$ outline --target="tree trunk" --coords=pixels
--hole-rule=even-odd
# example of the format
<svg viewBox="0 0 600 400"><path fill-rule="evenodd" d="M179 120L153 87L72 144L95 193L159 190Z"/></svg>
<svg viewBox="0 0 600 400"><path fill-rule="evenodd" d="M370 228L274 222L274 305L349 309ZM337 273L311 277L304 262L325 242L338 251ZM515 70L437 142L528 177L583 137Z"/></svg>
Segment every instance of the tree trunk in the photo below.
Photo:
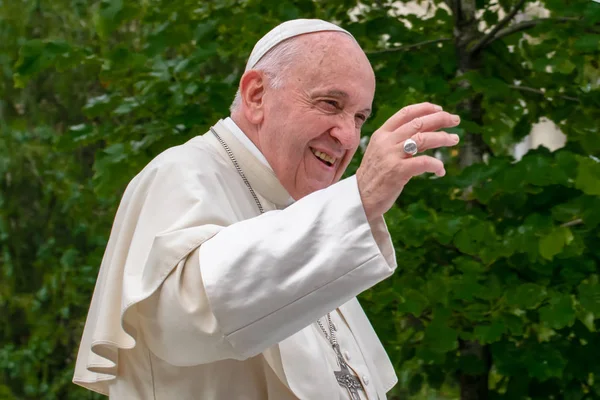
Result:
<svg viewBox="0 0 600 400"><path fill-rule="evenodd" d="M475 16L476 7L475 0L453 0L453 12L455 20L455 27L454 31L456 54L458 62L458 70L457 75L461 76L467 72L480 69L483 63L481 52L470 53L469 48L476 40L481 38L482 34L478 29L478 21ZM486 151L487 147L483 141L481 135L469 132L467 132L463 138L463 144L460 155L460 166L463 168L475 163L481 162ZM482 109L481 105L482 99L481 95L477 95L462 102L458 107L458 111L462 116L466 116L469 120L481 124L482 122ZM467 80L462 80L458 85L463 89L469 88L470 84Z"/></svg>
<svg viewBox="0 0 600 400"><path fill-rule="evenodd" d="M491 354L488 345L482 345L475 341L461 341L459 342L461 354L463 356L474 356L481 360L484 366L484 373L477 375L469 375L461 372L459 376L461 400L488 400L488 385L489 373L491 366Z"/></svg>
<svg viewBox="0 0 600 400"><path fill-rule="evenodd" d="M475 15L476 7L476 0L452 0L452 6L455 24L454 35L458 69L457 75L462 77L466 72L480 69L483 63L480 51L472 53L469 48L476 40L481 38L482 34L478 29L478 21ZM475 341L460 341L460 348L461 356L476 356L484 366L483 373L476 375L470 375L460 372L459 376L461 400L488 400L488 381L491 364L491 355L488 347ZM461 169L483 161L483 156L488 149L480 134L466 132L462 139L463 144L459 156ZM482 98L479 94L467 99L458 105L458 113L470 121L482 124L483 111L482 106ZM459 86L463 89L469 89L470 83L466 80L461 80Z"/></svg>

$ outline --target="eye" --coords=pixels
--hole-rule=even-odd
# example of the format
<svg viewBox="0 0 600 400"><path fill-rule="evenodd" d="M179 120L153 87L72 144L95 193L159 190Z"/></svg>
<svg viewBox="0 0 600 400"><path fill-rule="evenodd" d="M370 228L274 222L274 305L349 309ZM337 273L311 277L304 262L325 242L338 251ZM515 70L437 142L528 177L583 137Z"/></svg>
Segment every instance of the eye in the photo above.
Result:
<svg viewBox="0 0 600 400"><path fill-rule="evenodd" d="M321 101L324 103L325 103L327 107L331 109L340 110L341 108L341 106L339 102L335 100L327 99Z"/></svg>
<svg viewBox="0 0 600 400"><path fill-rule="evenodd" d="M365 122L367 118L367 116L363 114L358 114L355 116L356 120L356 126L360 128Z"/></svg>

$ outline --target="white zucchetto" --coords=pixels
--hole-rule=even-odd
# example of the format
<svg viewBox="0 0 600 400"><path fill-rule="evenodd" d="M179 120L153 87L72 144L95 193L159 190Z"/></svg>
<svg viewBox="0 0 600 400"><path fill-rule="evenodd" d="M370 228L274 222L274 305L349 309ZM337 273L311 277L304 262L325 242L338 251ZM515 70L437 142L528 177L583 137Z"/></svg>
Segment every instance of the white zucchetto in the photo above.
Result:
<svg viewBox="0 0 600 400"><path fill-rule="evenodd" d="M354 38L349 32L332 23L317 19L296 19L281 23L270 31L257 42L252 51L248 60L245 71L251 70L267 52L281 42L292 37L310 33L326 31L336 31L345 33Z"/></svg>

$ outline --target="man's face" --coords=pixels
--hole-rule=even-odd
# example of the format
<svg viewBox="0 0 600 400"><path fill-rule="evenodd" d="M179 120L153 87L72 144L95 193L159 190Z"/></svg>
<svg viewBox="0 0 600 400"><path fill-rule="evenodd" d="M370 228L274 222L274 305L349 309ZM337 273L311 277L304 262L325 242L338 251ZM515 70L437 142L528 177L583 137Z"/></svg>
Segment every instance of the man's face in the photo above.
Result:
<svg viewBox="0 0 600 400"><path fill-rule="evenodd" d="M311 50L300 55L285 76L283 85L278 89L268 88L264 98L264 118L259 130L259 146L280 181L293 198L297 200L317 190L325 188L338 181L347 167L359 144L361 126L369 115L375 90L375 78L368 60L357 44L344 34L325 32L306 36L301 39L309 41Z"/></svg>

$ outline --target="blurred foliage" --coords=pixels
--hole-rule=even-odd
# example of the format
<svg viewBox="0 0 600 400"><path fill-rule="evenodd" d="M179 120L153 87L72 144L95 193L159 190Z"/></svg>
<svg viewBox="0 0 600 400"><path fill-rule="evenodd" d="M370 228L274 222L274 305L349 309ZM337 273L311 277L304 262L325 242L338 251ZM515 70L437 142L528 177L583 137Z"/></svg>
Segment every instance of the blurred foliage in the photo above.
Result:
<svg viewBox="0 0 600 400"><path fill-rule="evenodd" d="M401 382L392 392L404 398L457 398L465 388L464 376L484 376L490 399L600 399L600 337L596 332L600 309L600 162L600 4L589 1L544 0L540 1L430 0L421 2L419 14L406 12L403 2L331 0L217 0L209 1L175 0L0 0L0 372L0 399L80 399L101 397L71 385L74 361L97 271L118 202L127 182L158 152L205 132L210 125L226 115L251 46L266 32L284 19L315 17L337 22L352 32L369 55L378 78L374 115L363 130L366 137L401 106L429 100L461 115L463 123L453 130L464 138L462 148L438 153L447 163L448 175L442 179L423 177L412 180L387 216L400 264L397 274L360 297L397 370ZM514 147L542 117L555 122L568 137L565 148L552 153L543 148L530 152L518 163L512 156ZM527 11L511 21L502 20L514 7ZM358 155L347 173L352 173L361 161ZM476 150L484 156L464 162ZM469 353L472 344L479 346L480 354ZM484 35L500 23L494 35ZM459 16L472 11L471 20Z"/></svg>

